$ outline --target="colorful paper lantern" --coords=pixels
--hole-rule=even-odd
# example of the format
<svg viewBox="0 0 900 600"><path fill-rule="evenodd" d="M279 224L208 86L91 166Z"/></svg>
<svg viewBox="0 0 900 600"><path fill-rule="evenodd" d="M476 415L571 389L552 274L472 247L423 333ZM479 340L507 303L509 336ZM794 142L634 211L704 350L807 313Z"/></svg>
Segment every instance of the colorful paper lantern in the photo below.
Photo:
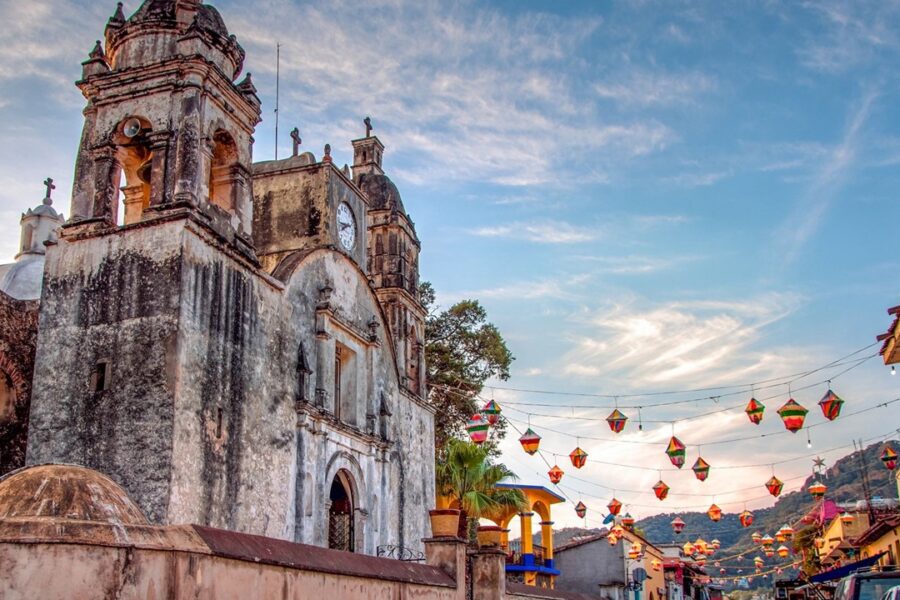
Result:
<svg viewBox="0 0 900 600"><path fill-rule="evenodd" d="M766 535L762 538L761 543L764 547L768 547L773 545L774 544L774 540L770 535Z"/></svg>
<svg viewBox="0 0 900 600"><path fill-rule="evenodd" d="M542 438L529 427L523 435L518 439L524 451L530 455L534 455L538 451L541 439Z"/></svg>
<svg viewBox="0 0 900 600"><path fill-rule="evenodd" d="M712 504L707 512L708 517L714 522L718 522L722 516L722 509L715 504Z"/></svg>
<svg viewBox="0 0 900 600"><path fill-rule="evenodd" d="M717 539L713 539L710 543L710 547L716 550L720 549L721 546L721 542Z"/></svg>
<svg viewBox="0 0 900 600"><path fill-rule="evenodd" d="M705 555L701 554L694 556L694 558L695 562L701 567L705 566L706 560L707 560Z"/></svg>
<svg viewBox="0 0 900 600"><path fill-rule="evenodd" d="M667 496L670 489L668 485L661 480L652 487L657 498L661 501L665 500Z"/></svg>
<svg viewBox="0 0 900 600"><path fill-rule="evenodd" d="M764 561L761 557L757 556L758 557L754 557L754 564L758 567L764 564Z"/></svg>
<svg viewBox="0 0 900 600"><path fill-rule="evenodd" d="M684 444L673 435L665 451L673 465L680 469L685 464L685 458L686 448Z"/></svg>
<svg viewBox="0 0 900 600"><path fill-rule="evenodd" d="M691 556L695 553L695 548L693 544L692 543L688 541L683 545L682 549L685 556Z"/></svg>
<svg viewBox="0 0 900 600"><path fill-rule="evenodd" d="M791 539L795 533L793 528L789 525L785 523L779 531L787 540Z"/></svg>
<svg viewBox="0 0 900 600"><path fill-rule="evenodd" d="M890 470L894 470L896 468L898 456L897 452L895 452L891 446L887 445L884 449L881 455L881 459L886 468Z"/></svg>
<svg viewBox="0 0 900 600"><path fill-rule="evenodd" d="M752 525L753 521L753 513L745 509L739 516L739 520L742 526L742 527L746 528Z"/></svg>
<svg viewBox="0 0 900 600"><path fill-rule="evenodd" d="M641 545L638 543L633 543L630 547L628 555L632 560L636 559L640 556L641 552Z"/></svg>
<svg viewBox="0 0 900 600"><path fill-rule="evenodd" d="M558 465L554 465L548 472L549 480L554 484L558 484L561 480L564 474L564 472Z"/></svg>
<svg viewBox="0 0 900 600"><path fill-rule="evenodd" d="M575 512L579 518L584 518L587 512L587 508L585 504L580 500L575 507Z"/></svg>
<svg viewBox="0 0 900 600"><path fill-rule="evenodd" d="M772 496L777 497L781 494L784 486L783 482L773 475L766 483L766 487L769 492Z"/></svg>
<svg viewBox="0 0 900 600"><path fill-rule="evenodd" d="M698 537L694 544L695 551L700 554L706 554L708 547L707 542L701 538Z"/></svg>
<svg viewBox="0 0 900 600"><path fill-rule="evenodd" d="M586 463L588 456L586 452L579 447L576 447L569 456L572 463L574 467L579 469L583 467Z"/></svg>
<svg viewBox="0 0 900 600"><path fill-rule="evenodd" d="M788 547L784 545L780 545L777 550L777 554L782 558L786 558L789 555L790 551Z"/></svg>
<svg viewBox="0 0 900 600"><path fill-rule="evenodd" d="M671 526L675 534L680 534L684 529L686 525L684 521L679 517L677 517L671 521Z"/></svg>
<svg viewBox="0 0 900 600"><path fill-rule="evenodd" d="M720 572L721 575L725 575L726 571L726 569L725 568L721 568L719 572Z"/></svg>
<svg viewBox="0 0 900 600"><path fill-rule="evenodd" d="M618 536L614 535L611 531L607 536L607 540L609 545L611 546L615 546L617 544L618 540Z"/></svg>
<svg viewBox="0 0 900 600"><path fill-rule="evenodd" d="M617 434L621 432L624 428L628 418L616 408L606 419L612 431Z"/></svg>
<svg viewBox="0 0 900 600"><path fill-rule="evenodd" d="M829 388L818 403L824 415L830 422L838 418L840 414L842 405L845 402Z"/></svg>
<svg viewBox="0 0 900 600"><path fill-rule="evenodd" d="M660 571L662 566L662 562L661 561L657 559L653 559L651 562L652 569L655 571Z"/></svg>
<svg viewBox="0 0 900 600"><path fill-rule="evenodd" d="M623 504L614 497L607 506L611 515L616 516L619 514Z"/></svg>
<svg viewBox="0 0 900 600"><path fill-rule="evenodd" d="M492 399L483 407L482 412L487 418L488 422L492 425L496 425L500 419L501 409L498 403Z"/></svg>
<svg viewBox="0 0 900 600"><path fill-rule="evenodd" d="M827 486L816 479L807 489L809 493L815 498L820 498L824 496L827 490Z"/></svg>
<svg viewBox="0 0 900 600"><path fill-rule="evenodd" d="M764 550L765 556L770 558L774 556L775 554L775 550L771 547L769 547Z"/></svg>
<svg viewBox="0 0 900 600"><path fill-rule="evenodd" d="M624 516L621 519L621 523L626 529L631 530L635 524L635 520L633 516L626 512Z"/></svg>
<svg viewBox="0 0 900 600"><path fill-rule="evenodd" d="M786 429L794 433L802 429L808 410L791 398L777 411L784 423Z"/></svg>
<svg viewBox="0 0 900 600"><path fill-rule="evenodd" d="M751 398L746 407L745 412L752 423L757 425L762 421L765 408L765 406L754 398Z"/></svg>
<svg viewBox="0 0 900 600"><path fill-rule="evenodd" d="M466 428L472 442L476 444L481 444L485 442L488 436L490 425L482 416L481 414L474 414L468 422Z"/></svg>
<svg viewBox="0 0 900 600"><path fill-rule="evenodd" d="M840 519L842 523L842 524L849 525L853 523L855 519L854 516L849 513L845 512L844 512L840 515Z"/></svg>
<svg viewBox="0 0 900 600"><path fill-rule="evenodd" d="M751 539L754 544L760 544L761 542L762 537L760 533L759 532L755 532L751 535Z"/></svg>
<svg viewBox="0 0 900 600"><path fill-rule="evenodd" d="M705 481L708 477L710 466L702 457L698 457L693 466L692 465L692 469L697 479L701 481Z"/></svg>

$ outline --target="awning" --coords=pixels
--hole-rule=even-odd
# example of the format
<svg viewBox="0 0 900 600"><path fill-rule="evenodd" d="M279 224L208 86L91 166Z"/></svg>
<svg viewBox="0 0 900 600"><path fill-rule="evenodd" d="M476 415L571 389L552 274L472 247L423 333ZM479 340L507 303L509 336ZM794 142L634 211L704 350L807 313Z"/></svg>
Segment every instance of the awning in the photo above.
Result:
<svg viewBox="0 0 900 600"><path fill-rule="evenodd" d="M817 583L821 583L842 578L860 569L870 567L877 563L880 558L886 554L886 551L879 554L838 568L815 575L810 578L810 582Z"/></svg>

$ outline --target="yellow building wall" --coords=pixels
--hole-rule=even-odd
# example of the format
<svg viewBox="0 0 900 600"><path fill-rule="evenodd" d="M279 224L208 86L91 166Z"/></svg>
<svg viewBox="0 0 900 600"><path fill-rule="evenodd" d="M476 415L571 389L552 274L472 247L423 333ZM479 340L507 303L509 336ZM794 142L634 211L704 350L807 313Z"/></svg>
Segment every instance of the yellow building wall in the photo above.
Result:
<svg viewBox="0 0 900 600"><path fill-rule="evenodd" d="M839 517L835 517L827 527L823 537L825 541L825 545L819 552L819 556L826 556L830 553L844 540L851 540L860 536L869 528L869 522L868 515L864 513L853 513L854 519L852 523L844 524Z"/></svg>
<svg viewBox="0 0 900 600"><path fill-rule="evenodd" d="M891 565L898 566L898 557L900 557L900 527L896 527L892 530L887 532L879 538L861 549L861 554L863 558L874 556L882 552L888 552L879 562L882 566Z"/></svg>

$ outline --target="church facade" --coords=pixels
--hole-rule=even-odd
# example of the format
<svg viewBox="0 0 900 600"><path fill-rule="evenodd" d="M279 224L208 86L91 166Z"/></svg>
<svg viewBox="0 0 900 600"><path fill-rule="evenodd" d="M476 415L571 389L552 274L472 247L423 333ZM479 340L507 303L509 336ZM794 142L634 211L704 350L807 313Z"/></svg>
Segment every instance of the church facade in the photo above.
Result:
<svg viewBox="0 0 900 600"><path fill-rule="evenodd" d="M69 219L46 240L27 428L26 463L73 463L101 471L123 487L155 524L191 523L371 554L384 545L418 548L428 529L428 509L434 506L434 411L424 400L424 311L418 297L419 240L397 189L382 169L384 147L366 120L365 136L353 141L354 165L338 168L327 145L320 159L298 147L288 159L252 163L253 135L262 107L249 74L240 79L244 52L216 9L197 0L146 0L130 18L118 8L84 66L79 86L87 101L84 128L78 151Z"/></svg>

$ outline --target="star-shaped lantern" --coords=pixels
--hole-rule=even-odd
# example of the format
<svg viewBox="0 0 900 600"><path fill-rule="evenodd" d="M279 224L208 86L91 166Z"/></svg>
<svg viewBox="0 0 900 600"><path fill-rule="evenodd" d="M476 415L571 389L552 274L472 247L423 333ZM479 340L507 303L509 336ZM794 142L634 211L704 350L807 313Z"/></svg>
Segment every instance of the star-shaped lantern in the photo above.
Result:
<svg viewBox="0 0 900 600"><path fill-rule="evenodd" d="M838 418L840 414L842 405L845 402L829 388L821 399L818 404L822 410L823 414L828 420L832 421Z"/></svg>
<svg viewBox="0 0 900 600"><path fill-rule="evenodd" d="M742 526L742 527L746 528L752 525L753 521L753 513L745 509L739 516L739 520Z"/></svg>
<svg viewBox="0 0 900 600"><path fill-rule="evenodd" d="M751 398L748 403L745 409L745 412L752 424L758 424L762 421L765 408L763 404L754 398Z"/></svg>
<svg viewBox="0 0 900 600"><path fill-rule="evenodd" d="M653 490L656 496L660 501L665 500L667 496L670 489L668 485L661 480L653 486Z"/></svg>
<svg viewBox="0 0 900 600"><path fill-rule="evenodd" d="M692 469L697 479L701 481L705 481L708 477L710 468L710 465L702 457L698 457L693 466L692 465Z"/></svg>
<svg viewBox="0 0 900 600"><path fill-rule="evenodd" d="M897 452L893 450L892 446L886 445L881 455L881 459L885 467L890 470L894 470L896 468L898 456Z"/></svg>
<svg viewBox="0 0 900 600"><path fill-rule="evenodd" d="M501 409L498 403L492 399L483 407L482 412L487 418L488 422L492 425L496 425L500 419Z"/></svg>
<svg viewBox="0 0 900 600"><path fill-rule="evenodd" d="M607 505L609 512L614 516L618 515L622 507L622 503L614 497Z"/></svg>
<svg viewBox="0 0 900 600"><path fill-rule="evenodd" d="M538 451L541 439L542 438L529 427L523 435L518 439L524 451L530 455L534 455Z"/></svg>
<svg viewBox="0 0 900 600"><path fill-rule="evenodd" d="M487 438L490 426L490 424L483 418L481 414L474 414L468 422L466 428L472 442L476 444L481 444L485 442Z"/></svg>
<svg viewBox="0 0 900 600"><path fill-rule="evenodd" d="M783 482L773 475L766 483L766 487L769 492L772 496L777 497L781 494L784 486Z"/></svg>
<svg viewBox="0 0 900 600"><path fill-rule="evenodd" d="M781 417L787 430L795 433L802 429L808 410L796 402L794 399L790 398L778 411L779 416Z"/></svg>
<svg viewBox="0 0 900 600"><path fill-rule="evenodd" d="M612 431L617 434L621 432L624 428L628 418L616 408L606 419Z"/></svg>
<svg viewBox="0 0 900 600"><path fill-rule="evenodd" d="M583 467L586 463L588 456L586 452L579 447L577 447L569 455L571 461L574 467L579 469Z"/></svg>
<svg viewBox="0 0 900 600"><path fill-rule="evenodd" d="M679 517L677 517L671 521L671 526L675 534L680 534L684 530L686 523Z"/></svg>
<svg viewBox="0 0 900 600"><path fill-rule="evenodd" d="M823 469L825 466L825 460L820 457L816 457L813 461L814 465L814 470L818 471L819 470Z"/></svg>
<svg viewBox="0 0 900 600"><path fill-rule="evenodd" d="M824 496L827 490L827 486L816 479L807 489L809 493L816 499L821 498Z"/></svg>
<svg viewBox="0 0 900 600"><path fill-rule="evenodd" d="M712 504L709 508L707 512L708 517L714 522L720 521L722 514L722 509L715 504Z"/></svg>
<svg viewBox="0 0 900 600"><path fill-rule="evenodd" d="M558 484L561 480L564 474L564 472L558 465L554 465L548 472L548 476L552 484Z"/></svg>
<svg viewBox="0 0 900 600"><path fill-rule="evenodd" d="M579 501L575 508L576 515L580 518L584 518L587 512L587 508L585 504L581 501Z"/></svg>
<svg viewBox="0 0 900 600"><path fill-rule="evenodd" d="M685 458L686 448L684 444L673 435L665 451L673 465L680 469L685 464Z"/></svg>

